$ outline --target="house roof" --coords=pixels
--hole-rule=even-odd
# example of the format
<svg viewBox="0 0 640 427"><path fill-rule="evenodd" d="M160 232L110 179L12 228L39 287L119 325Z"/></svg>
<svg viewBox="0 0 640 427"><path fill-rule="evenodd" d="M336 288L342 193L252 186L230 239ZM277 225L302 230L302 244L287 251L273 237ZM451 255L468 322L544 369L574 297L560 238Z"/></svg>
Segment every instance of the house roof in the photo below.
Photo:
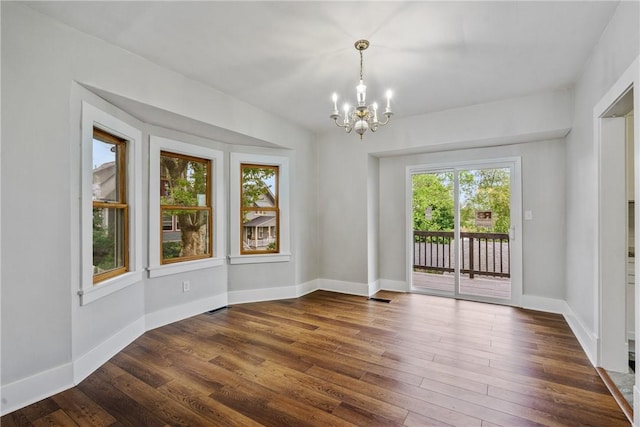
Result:
<svg viewBox="0 0 640 427"><path fill-rule="evenodd" d="M271 216L259 216L248 222L244 223L243 224L244 227L268 227L275 226L276 224L275 217Z"/></svg>

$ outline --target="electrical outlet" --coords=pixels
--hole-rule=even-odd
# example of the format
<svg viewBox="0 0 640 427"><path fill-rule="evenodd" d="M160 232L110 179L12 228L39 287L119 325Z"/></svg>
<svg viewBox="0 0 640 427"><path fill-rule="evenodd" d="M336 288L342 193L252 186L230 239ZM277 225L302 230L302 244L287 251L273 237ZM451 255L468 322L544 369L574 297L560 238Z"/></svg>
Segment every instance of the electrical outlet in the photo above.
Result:
<svg viewBox="0 0 640 427"><path fill-rule="evenodd" d="M189 292L190 290L190 281L186 281L186 280L182 282L182 288L183 292Z"/></svg>

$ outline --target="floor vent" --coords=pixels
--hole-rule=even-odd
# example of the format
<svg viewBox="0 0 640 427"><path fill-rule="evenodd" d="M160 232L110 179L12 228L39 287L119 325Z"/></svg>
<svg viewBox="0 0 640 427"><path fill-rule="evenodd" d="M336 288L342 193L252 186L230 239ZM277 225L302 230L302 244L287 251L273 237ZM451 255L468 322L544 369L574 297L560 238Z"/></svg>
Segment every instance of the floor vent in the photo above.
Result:
<svg viewBox="0 0 640 427"><path fill-rule="evenodd" d="M378 298L374 297L370 297L369 300L375 301L377 302L390 303L391 301L390 299Z"/></svg>
<svg viewBox="0 0 640 427"><path fill-rule="evenodd" d="M219 311L230 308L232 308L228 306L224 306L222 307L208 311L207 310L207 314L213 314Z"/></svg>

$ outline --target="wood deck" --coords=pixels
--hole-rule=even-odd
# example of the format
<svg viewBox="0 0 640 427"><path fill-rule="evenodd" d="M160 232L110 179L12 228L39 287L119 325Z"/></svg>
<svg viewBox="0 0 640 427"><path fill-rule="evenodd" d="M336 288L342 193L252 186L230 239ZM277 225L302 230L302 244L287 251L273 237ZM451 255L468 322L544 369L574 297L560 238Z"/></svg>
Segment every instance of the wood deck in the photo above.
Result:
<svg viewBox="0 0 640 427"><path fill-rule="evenodd" d="M380 292L376 296L392 300L388 304L357 296L318 291L297 299L236 305L226 310L203 314L147 332L74 388L7 415L0 420L2 426L281 426L462 426L466 427L515 426L630 426L628 421L592 366L562 316L511 307L409 293Z"/></svg>
<svg viewBox="0 0 640 427"><path fill-rule="evenodd" d="M461 276L460 281L460 292L470 296L477 296L504 299L511 299L511 283L509 278L496 278L480 277L476 276L473 280L467 277ZM417 272L413 272L413 286L415 290L424 291L434 290L438 292L445 292L451 294L454 292L454 275L449 273L439 274L434 274Z"/></svg>

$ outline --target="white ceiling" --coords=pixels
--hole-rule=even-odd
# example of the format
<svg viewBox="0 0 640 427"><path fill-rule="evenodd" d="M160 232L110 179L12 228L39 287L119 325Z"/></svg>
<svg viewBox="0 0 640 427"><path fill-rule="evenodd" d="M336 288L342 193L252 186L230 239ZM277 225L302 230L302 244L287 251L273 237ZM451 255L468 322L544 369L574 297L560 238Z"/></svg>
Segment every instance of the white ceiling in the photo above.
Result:
<svg viewBox="0 0 640 427"><path fill-rule="evenodd" d="M199 2L26 2L31 7L82 31L96 36L258 107L276 114L311 130L323 131L334 127L329 118L332 92L336 92L353 105L359 70L359 56L352 43L361 38L370 39L371 46L364 54L364 75L368 90L368 100L382 102L387 87L393 89L396 118L475 104L569 86L575 81L617 6L617 2L608 1L532 2L337 2L315 1L278 2L271 1Z"/></svg>

